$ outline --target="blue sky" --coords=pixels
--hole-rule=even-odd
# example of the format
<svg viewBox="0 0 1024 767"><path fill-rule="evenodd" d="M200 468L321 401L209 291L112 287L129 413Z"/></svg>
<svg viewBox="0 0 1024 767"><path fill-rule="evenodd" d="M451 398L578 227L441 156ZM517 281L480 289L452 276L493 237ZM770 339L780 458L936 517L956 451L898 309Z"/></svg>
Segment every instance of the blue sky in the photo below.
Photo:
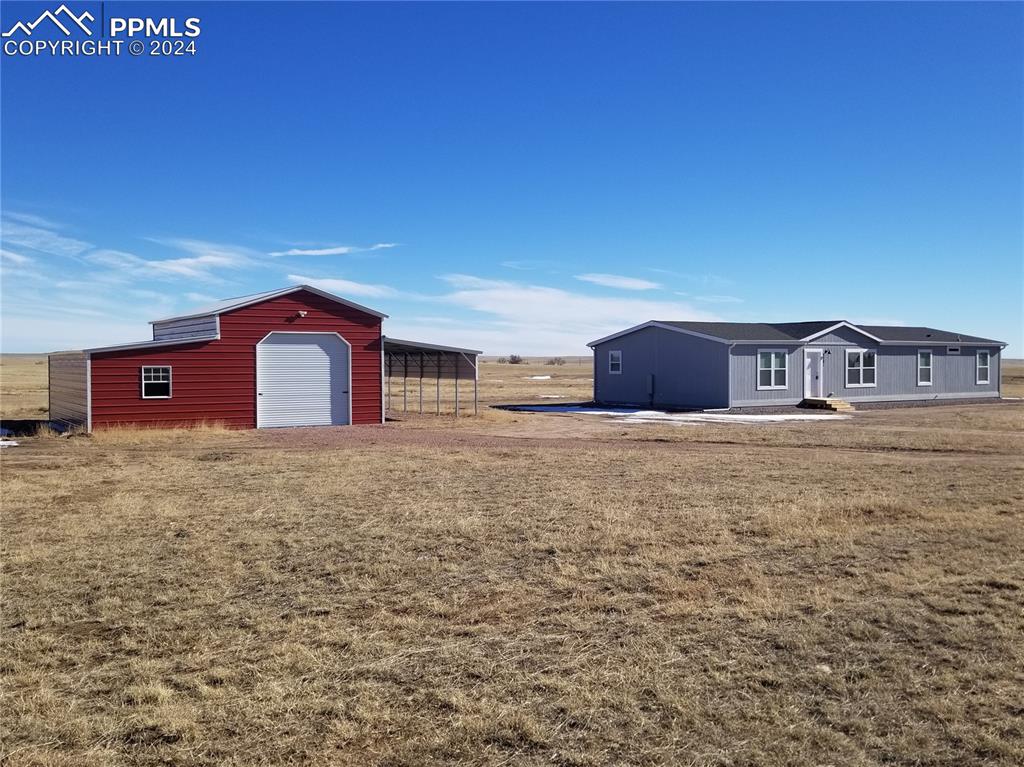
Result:
<svg viewBox="0 0 1024 767"><path fill-rule="evenodd" d="M1024 294L1022 4L543 4L105 3L105 15L199 17L203 20L195 58L4 58L0 65L0 203L3 215L2 350L43 351L147 339L147 321L211 300L307 281L387 313L389 335L476 347L491 353L583 354L588 340L649 319L713 318L740 321L832 319L926 325L1009 340L1011 355L1021 356ZM4 2L0 14L3 30L56 4ZM68 2L73 11L99 14L99 3Z"/></svg>

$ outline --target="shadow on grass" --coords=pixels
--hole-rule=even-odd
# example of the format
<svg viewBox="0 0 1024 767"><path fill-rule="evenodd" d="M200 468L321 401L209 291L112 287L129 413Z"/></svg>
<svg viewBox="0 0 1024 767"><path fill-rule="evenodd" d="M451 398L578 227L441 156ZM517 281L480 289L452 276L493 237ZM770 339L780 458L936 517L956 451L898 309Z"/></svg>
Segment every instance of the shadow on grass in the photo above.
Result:
<svg viewBox="0 0 1024 767"><path fill-rule="evenodd" d="M9 437L26 437L35 436L41 432L47 433L54 432L60 433L65 430L60 424L56 424L46 419L1 419L0 424L0 436Z"/></svg>

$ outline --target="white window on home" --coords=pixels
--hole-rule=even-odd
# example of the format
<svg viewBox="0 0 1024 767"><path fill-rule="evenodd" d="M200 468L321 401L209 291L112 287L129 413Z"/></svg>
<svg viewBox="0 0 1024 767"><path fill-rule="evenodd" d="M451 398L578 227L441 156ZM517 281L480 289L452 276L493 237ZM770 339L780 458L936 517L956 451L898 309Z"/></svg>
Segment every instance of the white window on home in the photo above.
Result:
<svg viewBox="0 0 1024 767"><path fill-rule="evenodd" d="M622 371L622 352L617 350L613 351L609 351L608 362L608 372L612 374L620 374Z"/></svg>
<svg viewBox="0 0 1024 767"><path fill-rule="evenodd" d="M783 350L758 350L758 373L757 390L776 389L786 389L788 385L787 362L787 352Z"/></svg>
<svg viewBox="0 0 1024 767"><path fill-rule="evenodd" d="M919 350L917 357L917 386L928 386L932 385L932 350Z"/></svg>
<svg viewBox="0 0 1024 767"><path fill-rule="evenodd" d="M976 357L976 384L990 384L990 352L986 351L978 351Z"/></svg>
<svg viewBox="0 0 1024 767"><path fill-rule="evenodd" d="M858 349L847 349L846 354L846 387L876 387L876 353L870 350Z"/></svg>
<svg viewBox="0 0 1024 767"><path fill-rule="evenodd" d="M171 398L171 366L142 366L141 371L141 384L142 398L146 399L153 398Z"/></svg>
<svg viewBox="0 0 1024 767"><path fill-rule="evenodd" d="M960 346L946 346L946 353L950 355L960 355Z"/></svg>

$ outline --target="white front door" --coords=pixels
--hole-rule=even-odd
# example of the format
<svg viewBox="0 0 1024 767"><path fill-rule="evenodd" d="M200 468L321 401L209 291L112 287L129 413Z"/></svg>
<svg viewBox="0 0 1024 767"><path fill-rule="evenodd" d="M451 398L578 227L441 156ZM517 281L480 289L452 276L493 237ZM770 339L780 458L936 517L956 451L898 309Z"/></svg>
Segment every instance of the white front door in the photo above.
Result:
<svg viewBox="0 0 1024 767"><path fill-rule="evenodd" d="M804 398L819 398L824 396L823 387L823 349L804 349Z"/></svg>
<svg viewBox="0 0 1024 767"><path fill-rule="evenodd" d="M256 395L257 427L345 425L350 423L350 347L337 333L299 332L271 332L256 347Z"/></svg>

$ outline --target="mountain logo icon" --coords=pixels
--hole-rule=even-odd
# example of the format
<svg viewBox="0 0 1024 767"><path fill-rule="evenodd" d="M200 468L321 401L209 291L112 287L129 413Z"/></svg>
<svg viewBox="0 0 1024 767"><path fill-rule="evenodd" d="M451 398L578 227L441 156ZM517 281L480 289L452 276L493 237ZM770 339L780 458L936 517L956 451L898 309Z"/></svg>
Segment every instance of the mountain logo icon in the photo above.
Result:
<svg viewBox="0 0 1024 767"><path fill-rule="evenodd" d="M46 10L41 15L29 24L19 20L7 31L2 33L2 37L6 38L14 36L19 31L26 36L31 36L36 28L45 20L49 20L67 36L72 35L72 25L76 26L90 36L94 33L84 22L95 22L94 16L87 11L77 16L63 3L54 11Z"/></svg>

